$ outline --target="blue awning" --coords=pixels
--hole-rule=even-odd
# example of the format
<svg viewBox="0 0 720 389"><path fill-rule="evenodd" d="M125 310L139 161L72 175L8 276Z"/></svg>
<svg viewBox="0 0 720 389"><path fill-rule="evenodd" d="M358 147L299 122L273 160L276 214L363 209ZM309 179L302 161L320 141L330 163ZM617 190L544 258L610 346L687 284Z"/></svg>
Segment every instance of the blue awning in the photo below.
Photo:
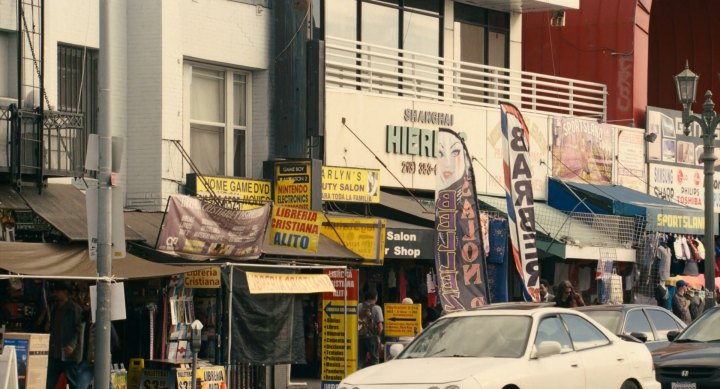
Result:
<svg viewBox="0 0 720 389"><path fill-rule="evenodd" d="M562 181L555 178L548 178L548 204L556 208L569 212L587 212L631 217L640 216L646 218L646 229L652 231L704 235L704 211L675 203L618 185L600 185ZM717 234L717 224L714 227Z"/></svg>

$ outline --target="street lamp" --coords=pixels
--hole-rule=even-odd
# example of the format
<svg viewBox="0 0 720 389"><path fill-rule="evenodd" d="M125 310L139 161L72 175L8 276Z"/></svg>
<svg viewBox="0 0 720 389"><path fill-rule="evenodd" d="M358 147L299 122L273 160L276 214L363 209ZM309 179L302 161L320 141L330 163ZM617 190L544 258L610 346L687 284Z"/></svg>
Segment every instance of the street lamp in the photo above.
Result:
<svg viewBox="0 0 720 389"><path fill-rule="evenodd" d="M713 186L715 154L714 149L715 130L720 122L720 118L714 110L714 104L711 90L706 91L702 114L698 116L691 112L691 107L695 100L696 89L699 77L690 70L686 60L685 69L674 77L678 98L683 107L682 119L684 126L684 132L686 136L690 134L689 125L694 122L701 126L704 149L701 159L704 164L704 192L705 212L704 219L705 225L704 231L705 261L704 270L706 294L705 308L709 309L715 305L715 264L714 257L715 253L714 232L714 190Z"/></svg>

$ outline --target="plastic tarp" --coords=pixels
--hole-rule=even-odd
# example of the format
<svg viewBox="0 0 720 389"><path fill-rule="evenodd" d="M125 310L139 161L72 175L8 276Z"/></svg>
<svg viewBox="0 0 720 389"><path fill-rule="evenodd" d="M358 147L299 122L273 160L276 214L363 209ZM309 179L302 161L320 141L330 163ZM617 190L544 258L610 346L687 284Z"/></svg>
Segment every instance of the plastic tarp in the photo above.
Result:
<svg viewBox="0 0 720 389"><path fill-rule="evenodd" d="M233 279L231 341L232 341L231 356L232 363L275 364L305 364L305 348L303 328L303 318L302 303L297 294L250 294L245 271L236 269L232 274ZM223 272L223 281L226 288L230 289L228 272ZM290 269L273 269L273 273L295 273ZM262 272L270 273L269 269Z"/></svg>
<svg viewBox="0 0 720 389"><path fill-rule="evenodd" d="M13 273L41 278L45 276L73 278L97 277L96 261L90 260L87 245L79 244L64 245L48 243L0 242L0 268ZM201 268L197 266L179 266L167 265L148 261L127 253L125 258L112 260L112 274L118 279L133 279L159 277L183 273Z"/></svg>

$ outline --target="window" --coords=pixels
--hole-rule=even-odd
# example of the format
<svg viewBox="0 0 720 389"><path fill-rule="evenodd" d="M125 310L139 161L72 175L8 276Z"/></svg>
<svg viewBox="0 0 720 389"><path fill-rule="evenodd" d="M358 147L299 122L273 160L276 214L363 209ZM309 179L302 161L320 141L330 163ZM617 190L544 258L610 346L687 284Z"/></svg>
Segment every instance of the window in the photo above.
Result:
<svg viewBox="0 0 720 389"><path fill-rule="evenodd" d="M0 98L17 99L17 33L13 32L0 30ZM0 105L5 105L10 102L5 101L0 101Z"/></svg>
<svg viewBox="0 0 720 389"><path fill-rule="evenodd" d="M406 84L425 85L433 88L440 76L436 67L425 65L430 60L424 57L414 58L414 55L397 53L398 49L431 56L442 56L442 0L325 0L323 4L325 17L322 29L325 37L359 41L384 48L372 47L362 55L358 54L354 61L351 53L330 48L328 54L334 62L363 65L373 70L359 78L370 77L381 87L375 90L381 93L399 94ZM399 72L405 77L417 77L413 82L396 77ZM406 61L399 61L396 57L406 57ZM422 63L411 62L415 60Z"/></svg>
<svg viewBox="0 0 720 389"><path fill-rule="evenodd" d="M487 65L502 68L509 68L509 55L508 57L510 23L509 14L455 2L454 7L454 37L455 59L467 63L462 65L461 69L468 71L461 74L460 82L465 88L459 88L458 95L462 100L490 103L496 101L482 98L483 95L506 98L507 96L483 91L488 88L497 88L501 90L507 90L505 86L497 87L497 82L506 83L505 81L492 76L478 74L478 71L488 71L475 65Z"/></svg>
<svg viewBox="0 0 720 389"><path fill-rule="evenodd" d="M595 326L583 318L573 315L563 314L562 319L566 324L570 334L574 346L576 350L583 350L609 344L610 342L608 338Z"/></svg>
<svg viewBox="0 0 720 389"><path fill-rule="evenodd" d="M573 350L572 342L561 320L557 317L543 318L539 325L536 339L534 344L537 348L543 341L554 341L559 342L563 353L568 352Z"/></svg>
<svg viewBox="0 0 720 389"><path fill-rule="evenodd" d="M47 144L53 151L63 153L73 150L77 151L74 156L68 156L78 165L71 167L80 170L84 163L88 135L97 133L99 104L99 81L98 77L99 57L99 50L91 48L59 44L57 60L58 78L57 107L58 111L82 114L83 118L85 136L76 136L65 134L73 139L63 144L54 145L52 141ZM67 148L68 142L73 142L73 148ZM97 172L88 172L93 177Z"/></svg>
<svg viewBox="0 0 720 389"><path fill-rule="evenodd" d="M503 67L508 67L507 52L509 45L509 34L510 26L508 13L500 12L472 6L466 4L455 2L454 7L455 38L460 60L479 64Z"/></svg>
<svg viewBox="0 0 720 389"><path fill-rule="evenodd" d="M652 329L648 320L642 310L637 309L632 311L628 312L626 320L625 328L624 332L628 334L635 332L638 332L644 334L649 342L654 340Z"/></svg>
<svg viewBox="0 0 720 389"><path fill-rule="evenodd" d="M233 70L198 64L187 64L186 73L189 78L189 122L190 136L189 155L202 174L247 177L250 154L248 148L249 140L247 111L249 113L249 74Z"/></svg>
<svg viewBox="0 0 720 389"><path fill-rule="evenodd" d="M658 309L648 309L647 313L657 332L657 339L662 341L667 340L667 333L670 331L676 331L682 329L678 324L668 313Z"/></svg>

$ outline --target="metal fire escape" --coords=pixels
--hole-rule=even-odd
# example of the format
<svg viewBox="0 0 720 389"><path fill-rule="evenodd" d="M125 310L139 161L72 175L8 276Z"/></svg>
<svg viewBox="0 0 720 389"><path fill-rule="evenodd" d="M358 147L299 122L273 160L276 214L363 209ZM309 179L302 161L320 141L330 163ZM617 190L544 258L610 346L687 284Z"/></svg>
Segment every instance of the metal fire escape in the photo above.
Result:
<svg viewBox="0 0 720 389"><path fill-rule="evenodd" d="M83 147L85 143L84 120L83 114L54 111L44 88L44 0L17 0L17 102L5 107L0 106L0 122L6 122L9 157L8 177L0 177L0 181L10 181L17 187L31 185L35 186L41 191L48 177L76 177L81 175L85 151Z"/></svg>

